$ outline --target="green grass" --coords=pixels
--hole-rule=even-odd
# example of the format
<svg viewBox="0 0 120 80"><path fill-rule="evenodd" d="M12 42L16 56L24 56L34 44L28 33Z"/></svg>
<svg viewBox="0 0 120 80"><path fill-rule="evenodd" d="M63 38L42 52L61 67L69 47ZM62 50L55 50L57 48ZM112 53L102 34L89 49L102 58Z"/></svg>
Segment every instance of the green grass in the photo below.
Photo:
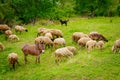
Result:
<svg viewBox="0 0 120 80"><path fill-rule="evenodd" d="M25 32L21 34L17 33L16 34L14 30L12 30L15 34L19 36L20 39L21 40L14 43L9 42L4 39L4 34L1 34L0 37L0 42L1 42L5 45L6 49L4 51L0 51L0 80L120 80L120 54L113 54L111 50L112 45L113 45L115 40L120 38L120 18L118 17L110 17L112 18L105 17L98 17L91 19L76 17L78 18L71 18L70 17L67 28L66 26L62 26L59 24L56 25L42 26L38 23L41 23L38 21L35 26L30 25L30 24L25 26L28 28L29 32ZM71 45L76 47L77 49L77 54L72 59L68 59L60 63L60 65L55 64L55 62L54 51L51 51L51 49L46 49L44 54L41 55L41 63L39 64L35 64L35 56L28 56L27 58L29 62L26 66L24 63L24 58L21 48L25 43L34 44L34 39L36 38L37 30L38 27L53 28L59 29L62 30L67 45ZM109 41L108 43L105 43L104 49L101 51L97 49L92 50L89 54L87 52L85 48L84 48L80 50L77 44L72 42L71 38L73 33L78 31L86 33L87 34L92 31L97 31L105 36ZM16 65L16 70L14 71L10 71L7 57L9 53L14 52L18 53L19 57L20 66ZM112 24L110 21L112 19Z"/></svg>

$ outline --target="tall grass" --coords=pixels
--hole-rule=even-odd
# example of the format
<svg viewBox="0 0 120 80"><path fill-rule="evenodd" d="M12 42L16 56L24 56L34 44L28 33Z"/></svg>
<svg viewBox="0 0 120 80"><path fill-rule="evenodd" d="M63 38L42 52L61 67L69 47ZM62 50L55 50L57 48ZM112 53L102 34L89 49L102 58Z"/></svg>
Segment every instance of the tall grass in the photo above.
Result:
<svg viewBox="0 0 120 80"><path fill-rule="evenodd" d="M120 38L120 18L118 17L110 17L112 18L104 17L98 17L91 19L76 17L78 18L71 18L69 19L68 26L62 26L59 24L55 25L43 26L39 25L39 21L37 22L35 26L29 25L31 24L24 26L27 27L29 31L21 34L15 32L13 28L12 30L15 34L19 36L20 39L21 40L14 43L5 40L4 35L5 34L1 34L0 37L0 42L2 42L5 46L6 47L4 51L0 51L0 80L119 80L120 78L120 54L113 54L111 50L112 45L113 45L115 40ZM60 65L55 64L54 49L52 52L51 49L46 49L44 54L41 55L41 60L40 64L35 64L35 56L28 56L27 58L29 62L26 66L24 63L24 58L21 48L25 43L34 44L34 39L36 38L37 32L37 28L39 27L52 28L60 29L63 32L67 45L71 45L76 47L77 49L77 54L72 59L68 59L60 63ZM87 52L85 48L79 49L78 45L76 43L72 43L72 42L71 38L73 33L78 31L79 32L83 32L87 34L92 31L96 31L104 35L109 41L108 43L105 43L104 49L101 51L97 49L92 50L89 54ZM18 53L19 57L20 66L16 65L16 70L14 71L10 71L7 57L9 53L14 52ZM112 20L112 22L109 21Z"/></svg>

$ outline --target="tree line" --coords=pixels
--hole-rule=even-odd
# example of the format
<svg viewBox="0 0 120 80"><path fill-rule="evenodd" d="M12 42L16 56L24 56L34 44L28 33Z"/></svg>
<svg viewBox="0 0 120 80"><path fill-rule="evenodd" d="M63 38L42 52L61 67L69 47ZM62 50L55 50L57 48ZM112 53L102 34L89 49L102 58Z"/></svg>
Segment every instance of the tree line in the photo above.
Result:
<svg viewBox="0 0 120 80"><path fill-rule="evenodd" d="M65 17L70 17L76 15L84 16L88 17L103 16L109 16L107 17L116 16L120 16L120 0L0 0L0 23L3 24L5 23L9 25L24 23L28 23L33 22L33 23L35 22L37 18L42 18L55 19L59 19Z"/></svg>

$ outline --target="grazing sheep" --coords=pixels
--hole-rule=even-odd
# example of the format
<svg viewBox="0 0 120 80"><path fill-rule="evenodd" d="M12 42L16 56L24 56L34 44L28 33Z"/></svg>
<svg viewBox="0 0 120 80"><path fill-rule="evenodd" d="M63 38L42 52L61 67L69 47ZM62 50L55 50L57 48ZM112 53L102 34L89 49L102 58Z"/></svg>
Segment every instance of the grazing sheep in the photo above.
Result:
<svg viewBox="0 0 120 80"><path fill-rule="evenodd" d="M94 40L99 40L97 41L102 40L108 42L108 41L103 35L98 33L99 32L90 32L89 37Z"/></svg>
<svg viewBox="0 0 120 80"><path fill-rule="evenodd" d="M74 32L72 36L72 40L73 42L77 42L80 38L84 37L88 37L88 35L83 33L84 32Z"/></svg>
<svg viewBox="0 0 120 80"><path fill-rule="evenodd" d="M62 57L70 57L68 56L73 57L73 54L70 50L69 51L67 47L62 47L64 48L60 48L55 51L55 57L56 57L55 61L57 64L59 60L60 61Z"/></svg>
<svg viewBox="0 0 120 80"><path fill-rule="evenodd" d="M8 55L8 59L10 66L10 70L13 68L15 71L15 65L16 63L19 64L18 59L18 55L15 53L11 53Z"/></svg>
<svg viewBox="0 0 120 80"><path fill-rule="evenodd" d="M63 46L65 46L66 43L64 38L56 38L53 42L53 47L56 48L60 45Z"/></svg>
<svg viewBox="0 0 120 80"><path fill-rule="evenodd" d="M4 24L0 24L0 32L8 30L10 30L10 26L9 28L8 25Z"/></svg>
<svg viewBox="0 0 120 80"><path fill-rule="evenodd" d="M94 40L89 40L86 44L86 48L89 53L90 51L90 50L96 46L97 42Z"/></svg>
<svg viewBox="0 0 120 80"><path fill-rule="evenodd" d="M73 53L77 52L76 51L76 48L72 46L66 46L67 49Z"/></svg>
<svg viewBox="0 0 120 80"><path fill-rule="evenodd" d="M13 34L11 30L6 30L5 33L5 37L6 39L11 35Z"/></svg>
<svg viewBox="0 0 120 80"><path fill-rule="evenodd" d="M25 28L21 26L17 25L15 27L15 31L18 32L19 30L20 33L24 31L28 32L29 31Z"/></svg>
<svg viewBox="0 0 120 80"><path fill-rule="evenodd" d="M14 34L13 34L8 37L10 41L14 41L18 40L19 41L20 40L18 36Z"/></svg>
<svg viewBox="0 0 120 80"><path fill-rule="evenodd" d="M52 41L53 39L53 37L51 33L47 33L43 36L50 38Z"/></svg>
<svg viewBox="0 0 120 80"><path fill-rule="evenodd" d="M91 40L91 38L86 37L82 37L84 38L80 38L78 41L78 44L80 48L81 48L81 47L86 45L87 41Z"/></svg>
<svg viewBox="0 0 120 80"><path fill-rule="evenodd" d="M70 20L59 20L62 26L64 23L67 27L67 22Z"/></svg>
<svg viewBox="0 0 120 80"><path fill-rule="evenodd" d="M36 56L36 64L37 62L40 63L40 54L43 53L44 53L44 42L41 42L35 45L33 45L25 44L22 48L22 50L24 54L25 65L27 62L27 58L26 58L28 54L35 56Z"/></svg>
<svg viewBox="0 0 120 80"><path fill-rule="evenodd" d="M103 49L104 43L103 41L98 41L97 44L97 46L100 50Z"/></svg>
<svg viewBox="0 0 120 80"><path fill-rule="evenodd" d="M112 50L114 53L118 51L119 51L120 54L120 39L118 39L118 41L117 39L112 47Z"/></svg>
<svg viewBox="0 0 120 80"><path fill-rule="evenodd" d="M5 49L4 45L0 42L0 49L3 51Z"/></svg>
<svg viewBox="0 0 120 80"><path fill-rule="evenodd" d="M42 40L44 43L46 48L47 45L48 47L53 46L53 41L49 38L44 36L40 36L35 39L35 44L37 44L41 42Z"/></svg>
<svg viewBox="0 0 120 80"><path fill-rule="evenodd" d="M38 30L37 37L44 33L45 30L49 30L46 28L38 28Z"/></svg>

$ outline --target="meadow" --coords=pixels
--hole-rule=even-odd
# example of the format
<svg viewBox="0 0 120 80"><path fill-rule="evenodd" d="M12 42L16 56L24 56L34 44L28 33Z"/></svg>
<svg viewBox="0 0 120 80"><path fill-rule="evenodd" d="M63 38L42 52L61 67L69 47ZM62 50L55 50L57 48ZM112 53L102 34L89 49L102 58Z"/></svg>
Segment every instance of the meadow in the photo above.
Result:
<svg viewBox="0 0 120 80"><path fill-rule="evenodd" d="M118 17L96 17L91 19L78 17L74 17L76 18L70 18L68 24L68 26L61 26L60 23L51 25L45 26L40 25L41 21L42 20L37 21L35 25L33 26L30 24L24 26L28 29L28 32L23 32L22 34L16 33L12 28L13 33L14 33L19 36L20 40L21 41L13 42L7 41L5 40L5 36L4 34L0 34L0 42L1 42L5 45L5 49L4 51L0 51L0 80L120 80L120 54L118 53L114 54L111 50L112 47L115 41L115 40L120 39L120 18ZM30 56L32 55L27 56L27 58L29 62L26 66L24 63L24 56L22 51L21 50L22 47L25 43L34 44L34 41L37 36L37 29L40 27L59 29L62 30L64 37L66 41L66 45L69 45L74 46L78 49L76 53L72 59L67 59L58 65L55 62L54 50L48 49L46 49L44 54L41 54L41 59L40 64L35 64L35 56ZM109 40L104 46L103 50L100 50L96 48L94 49L89 53L86 52L88 51L84 48L80 49L79 48L77 44L72 42L72 34L75 32L83 32L87 34L92 31L96 31L102 34ZM9 68L8 58L7 57L9 53L10 53L13 52L18 53L20 66L16 65L16 70L14 71L15 70L10 71Z"/></svg>

